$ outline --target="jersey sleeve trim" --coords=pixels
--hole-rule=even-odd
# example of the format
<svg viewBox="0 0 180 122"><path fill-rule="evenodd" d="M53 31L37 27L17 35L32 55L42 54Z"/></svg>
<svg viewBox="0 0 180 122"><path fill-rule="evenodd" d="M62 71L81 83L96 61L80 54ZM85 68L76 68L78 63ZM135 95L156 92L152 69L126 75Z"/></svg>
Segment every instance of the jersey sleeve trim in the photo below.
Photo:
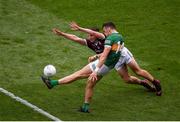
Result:
<svg viewBox="0 0 180 122"><path fill-rule="evenodd" d="M105 45L105 47L112 47L109 45Z"/></svg>
<svg viewBox="0 0 180 122"><path fill-rule="evenodd" d="M111 40L105 40L105 45L110 45L111 47L112 43Z"/></svg>

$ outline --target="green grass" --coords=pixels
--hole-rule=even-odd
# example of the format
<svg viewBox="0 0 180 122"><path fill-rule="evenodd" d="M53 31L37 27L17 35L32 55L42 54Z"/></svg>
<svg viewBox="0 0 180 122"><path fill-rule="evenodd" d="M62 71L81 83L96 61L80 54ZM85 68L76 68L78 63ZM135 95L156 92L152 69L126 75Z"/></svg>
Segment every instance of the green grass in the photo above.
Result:
<svg viewBox="0 0 180 122"><path fill-rule="evenodd" d="M62 120L151 120L180 120L180 105L179 101L180 97L179 80L180 72L179 74L180 60L179 54L180 38L180 15L179 0L123 0L88 0L90 1L82 0L75 1L73 0L20 0L0 0L0 78L1 76L0 86L12 92L16 95L25 99ZM83 101L85 84L86 80L80 80L69 85L57 87L49 91L42 83L39 78L42 72L44 66L50 63L56 66L58 72L55 78L60 78L74 72L87 64L87 58L94 53L87 48L71 42L63 38L60 38L51 33L51 29L57 27L67 32L76 34L85 38L85 34L74 32L69 29L68 24L72 20L76 21L81 25L85 27L97 26L101 27L102 23L109 20L115 22L119 30L125 38L125 44L130 49L141 66L149 71L156 77L162 81L163 91L163 96L158 97L139 86L125 84L115 71L106 76L97 84L91 105L92 113L88 114L78 113L77 109L82 105ZM7 97L0 93L0 120L50 120L29 108Z"/></svg>
<svg viewBox="0 0 180 122"><path fill-rule="evenodd" d="M16 102L7 96L4 96L6 95L0 93L1 102L0 103L0 112L1 118L0 116L1 121L12 121L16 120L21 121L29 121L38 120L42 121L45 120L47 121L51 119L46 118L40 114L39 114L31 109L32 108L29 108L25 106L18 102ZM32 117L28 117L29 114Z"/></svg>

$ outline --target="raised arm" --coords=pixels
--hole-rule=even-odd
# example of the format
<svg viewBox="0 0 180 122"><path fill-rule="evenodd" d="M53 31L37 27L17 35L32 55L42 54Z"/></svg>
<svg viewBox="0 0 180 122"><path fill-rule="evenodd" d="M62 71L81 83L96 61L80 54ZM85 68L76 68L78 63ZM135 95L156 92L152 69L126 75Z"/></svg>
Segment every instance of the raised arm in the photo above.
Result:
<svg viewBox="0 0 180 122"><path fill-rule="evenodd" d="M65 38L73 41L78 43L82 45L86 45L86 40L78 37L78 36L71 34L66 33L61 31L58 29L55 28L52 30L54 34L65 37Z"/></svg>
<svg viewBox="0 0 180 122"><path fill-rule="evenodd" d="M98 38L104 39L105 38L104 34L100 33L101 32L94 31L90 29L81 27L76 23L75 22L71 22L70 25L70 26L72 30L76 30L84 32L95 36Z"/></svg>

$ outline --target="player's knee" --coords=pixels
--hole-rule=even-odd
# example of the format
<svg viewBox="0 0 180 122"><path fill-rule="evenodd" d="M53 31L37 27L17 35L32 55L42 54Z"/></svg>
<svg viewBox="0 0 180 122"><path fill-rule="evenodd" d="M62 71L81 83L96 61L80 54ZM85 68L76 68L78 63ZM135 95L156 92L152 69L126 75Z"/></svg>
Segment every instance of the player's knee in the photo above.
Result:
<svg viewBox="0 0 180 122"><path fill-rule="evenodd" d="M75 79L78 79L84 77L84 75L80 72L75 72L74 75Z"/></svg>
<svg viewBox="0 0 180 122"><path fill-rule="evenodd" d="M73 76L74 79L76 80L80 77L78 73L74 73Z"/></svg>
<svg viewBox="0 0 180 122"><path fill-rule="evenodd" d="M87 88L93 88L95 84L95 82L91 80L88 80L87 84Z"/></svg>

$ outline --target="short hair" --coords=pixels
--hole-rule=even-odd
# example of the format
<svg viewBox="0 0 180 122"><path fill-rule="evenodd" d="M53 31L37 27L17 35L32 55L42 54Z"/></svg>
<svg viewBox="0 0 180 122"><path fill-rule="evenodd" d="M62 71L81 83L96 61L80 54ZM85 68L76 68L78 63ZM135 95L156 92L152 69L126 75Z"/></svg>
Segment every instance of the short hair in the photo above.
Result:
<svg viewBox="0 0 180 122"><path fill-rule="evenodd" d="M100 31L99 28L95 27L91 27L93 28L89 28L92 30L98 32Z"/></svg>
<svg viewBox="0 0 180 122"><path fill-rule="evenodd" d="M102 28L106 27L110 27L112 29L116 29L116 27L114 23L112 22L107 22L103 24L102 27Z"/></svg>

